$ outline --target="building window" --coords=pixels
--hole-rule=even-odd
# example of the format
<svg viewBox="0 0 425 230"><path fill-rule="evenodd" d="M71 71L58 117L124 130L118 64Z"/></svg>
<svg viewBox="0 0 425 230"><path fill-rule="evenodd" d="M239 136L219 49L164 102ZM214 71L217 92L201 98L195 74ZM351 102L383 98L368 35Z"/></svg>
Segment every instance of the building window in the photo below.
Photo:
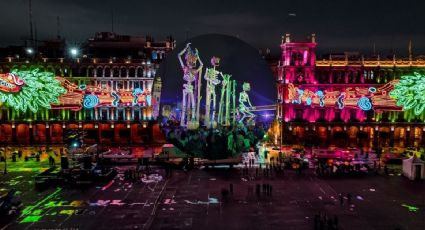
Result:
<svg viewBox="0 0 425 230"><path fill-rule="evenodd" d="M120 75L120 73L118 72L120 72L118 68L117 67L113 69L113 77L119 77Z"/></svg>
<svg viewBox="0 0 425 230"><path fill-rule="evenodd" d="M301 121L299 120L303 120L303 109L296 109L296 120Z"/></svg>
<svg viewBox="0 0 425 230"><path fill-rule="evenodd" d="M335 110L334 115L334 120L336 121L340 121L341 119L341 111L339 110Z"/></svg>
<svg viewBox="0 0 425 230"><path fill-rule="evenodd" d="M372 110L368 110L370 111L365 111L366 113L366 117L368 121L372 121L374 117L374 111Z"/></svg>
<svg viewBox="0 0 425 230"><path fill-rule="evenodd" d="M140 84L139 81L134 81L133 83L134 87L132 88L140 88Z"/></svg>
<svg viewBox="0 0 425 230"><path fill-rule="evenodd" d="M353 121L357 121L357 110L353 110L355 109L351 110L350 111L350 120Z"/></svg>
<svg viewBox="0 0 425 230"><path fill-rule="evenodd" d="M325 116L326 112L325 109L320 109L319 112L319 120L323 121L324 119L325 121Z"/></svg>
<svg viewBox="0 0 425 230"><path fill-rule="evenodd" d="M125 110L123 109L118 109L117 112L117 116L118 114L117 119L118 120L120 120L121 121L125 119Z"/></svg>
<svg viewBox="0 0 425 230"><path fill-rule="evenodd" d="M136 72L135 68L130 68L129 71L129 77L135 77L136 73Z"/></svg>
<svg viewBox="0 0 425 230"><path fill-rule="evenodd" d="M389 112L385 111L382 113L382 121L384 122L388 122L389 120Z"/></svg>
<svg viewBox="0 0 425 230"><path fill-rule="evenodd" d="M101 109L101 120L105 120L104 121L108 120L108 113L107 109Z"/></svg>

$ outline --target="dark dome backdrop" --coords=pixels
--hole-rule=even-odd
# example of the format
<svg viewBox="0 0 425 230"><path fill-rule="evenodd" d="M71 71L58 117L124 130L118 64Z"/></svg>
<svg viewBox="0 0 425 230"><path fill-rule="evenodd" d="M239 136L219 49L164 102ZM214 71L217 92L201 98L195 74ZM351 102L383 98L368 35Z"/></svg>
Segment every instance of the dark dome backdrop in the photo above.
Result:
<svg viewBox="0 0 425 230"><path fill-rule="evenodd" d="M216 56L220 58L220 65L217 70L233 75L231 79L236 80L237 84L236 90L237 94L236 100L238 101L239 93L242 89L243 82L248 82L252 85L249 93L251 101L254 106L274 104L276 101L276 83L269 65L260 56L258 50L238 38L226 35L214 34L208 34L195 37L183 42L177 44L176 48L172 52L168 53L166 59L162 62L158 71L162 81L161 104L174 104L182 101L182 90L184 82L183 77L183 72L177 57L179 52L184 49L187 43L190 42L193 49L197 48L204 66L202 74L204 75L206 67L211 67L210 60L212 56ZM206 81L203 79L201 93L202 99L201 103L205 106L205 89ZM216 87L217 101L218 106L221 87Z"/></svg>

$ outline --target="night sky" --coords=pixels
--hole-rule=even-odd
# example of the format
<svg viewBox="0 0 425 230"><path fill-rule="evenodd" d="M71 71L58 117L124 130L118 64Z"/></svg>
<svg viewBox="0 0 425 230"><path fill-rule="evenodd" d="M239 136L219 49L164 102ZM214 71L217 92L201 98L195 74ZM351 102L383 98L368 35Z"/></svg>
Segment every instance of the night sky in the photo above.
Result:
<svg viewBox="0 0 425 230"><path fill-rule="evenodd" d="M56 17L60 15L61 27L61 34L71 42L81 42L98 31L111 31L111 12L114 11L115 31L124 34L144 35L150 34L159 39L171 34L179 41L198 35L209 33L219 33L236 36L258 48L268 47L277 52L282 33L289 32L299 38L303 38L312 32L316 33L320 52L360 51L371 55L374 42L376 46L376 50L382 54L388 54L393 49L399 55L407 55L408 40L412 39L414 55L425 54L425 1L417 0L320 0L217 0L213 1L195 0L121 0L33 0L33 14L39 40L56 37ZM28 7L28 0L0 0L1 17L0 26L2 32L0 38L0 46L22 44L22 39L29 36Z"/></svg>

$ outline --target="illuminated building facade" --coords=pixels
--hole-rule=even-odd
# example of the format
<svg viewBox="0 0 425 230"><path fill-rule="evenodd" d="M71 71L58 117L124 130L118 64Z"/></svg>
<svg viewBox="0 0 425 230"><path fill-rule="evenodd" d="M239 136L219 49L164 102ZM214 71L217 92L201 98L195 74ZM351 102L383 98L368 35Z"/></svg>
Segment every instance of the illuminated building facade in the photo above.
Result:
<svg viewBox="0 0 425 230"><path fill-rule="evenodd" d="M66 131L72 129L86 130L85 143L118 144L135 144L148 143L152 135L152 122L158 114L161 85L160 77L156 74L160 62L165 58L165 54L174 48L175 43L170 36L164 41L156 42L150 37L139 37L123 36L108 32L98 33L78 48L72 48L69 53L62 53L61 57L51 58L44 56L41 50L46 50L39 47L38 55L19 54L5 56L0 62L0 81L5 88L0 88L0 96L4 96L0 105L0 141L1 145L58 144L63 144ZM59 87L49 93L49 87L32 89L46 83ZM30 79L36 79L32 84ZM12 93L11 88L17 89ZM21 84L20 79L25 83Z"/></svg>
<svg viewBox="0 0 425 230"><path fill-rule="evenodd" d="M383 59L378 56L368 59L356 54L348 53L341 55L329 55L328 59L316 60L316 39L314 34L305 42L293 42L287 33L282 40L281 47L282 51L279 63L276 68L279 107L278 116L283 123L283 141L291 143L311 143L315 145L358 146L362 147L379 146L419 146L424 139L425 121L424 107L414 91L420 92L423 85L419 83L425 74L425 59L420 57L413 58L409 47L410 56L405 60L394 56L388 59ZM402 85L413 81L412 90L408 90ZM413 85L419 85L415 90Z"/></svg>

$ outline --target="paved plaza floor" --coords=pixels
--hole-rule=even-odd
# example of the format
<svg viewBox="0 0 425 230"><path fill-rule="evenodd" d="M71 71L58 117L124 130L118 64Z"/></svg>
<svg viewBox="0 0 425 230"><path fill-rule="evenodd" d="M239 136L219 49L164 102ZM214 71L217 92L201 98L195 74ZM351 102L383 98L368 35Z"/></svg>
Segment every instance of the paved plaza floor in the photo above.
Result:
<svg viewBox="0 0 425 230"><path fill-rule="evenodd" d="M337 216L340 229L348 230L355 229L367 230L372 229L387 230L398 229L421 230L425 229L425 181L414 182L398 176L369 175L361 177L339 178L319 178L307 169L301 175L286 169L284 173L273 173L267 177L260 172L256 177L256 168L250 168L247 175L242 168L234 168L196 169L186 172L174 169L172 177L166 179L164 170L158 168L151 171L155 175L138 182L125 181L121 174L110 182L86 188L52 188L41 192L34 189L34 175L47 166L34 162L33 165L9 165L9 174L1 175L0 192L12 187L16 188L25 206L21 213L13 218L2 218L0 222L0 229L314 229L314 216L320 212L332 217ZM262 193L263 184L272 185L272 196ZM340 192L345 197L341 206L339 198ZM350 192L352 199L350 206L346 196ZM229 194L223 197L222 190L227 190ZM127 166L121 166L120 170L125 170ZM257 195L257 184L261 189ZM233 193L229 192L232 184Z"/></svg>

